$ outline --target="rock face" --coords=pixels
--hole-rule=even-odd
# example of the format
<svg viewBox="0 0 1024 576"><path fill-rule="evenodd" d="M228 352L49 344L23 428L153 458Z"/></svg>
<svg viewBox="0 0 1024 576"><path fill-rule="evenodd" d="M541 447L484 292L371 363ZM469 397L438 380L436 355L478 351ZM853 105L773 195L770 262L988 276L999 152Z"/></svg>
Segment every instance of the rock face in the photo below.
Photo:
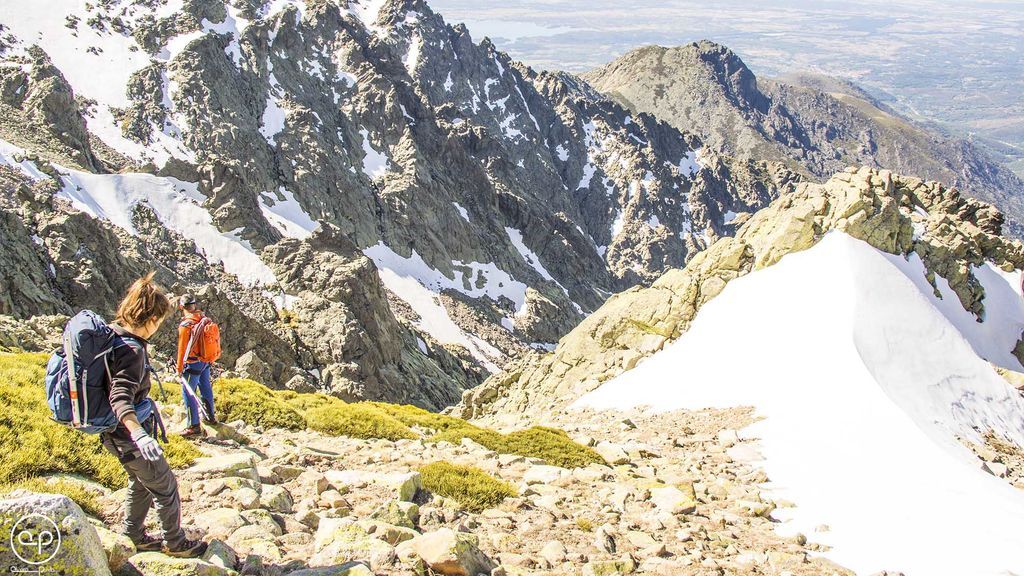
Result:
<svg viewBox="0 0 1024 576"><path fill-rule="evenodd" d="M31 64L23 67L4 67L0 72L0 121L5 133L12 132L36 145L32 148L39 151L51 160L70 160L73 165L89 170L102 170L103 166L92 150L90 137L82 111L71 86L43 49L33 45L27 49L23 59Z"/></svg>
<svg viewBox="0 0 1024 576"><path fill-rule="evenodd" d="M266 249L267 258L278 275L286 292L303 295L291 311L292 332L298 341L310 343L310 355L328 365L322 376L322 386L344 400L369 399L409 403L438 409L457 402L462 391L482 381L482 372L453 357L442 348L433 354L450 358L443 364L419 352L416 346L416 336L401 325L389 306L385 289L379 279L373 262L355 247L338 228L326 223L305 241L286 239Z"/></svg>
<svg viewBox="0 0 1024 576"><path fill-rule="evenodd" d="M829 78L805 74L778 80L756 78L735 53L713 42L704 41L671 48L652 46L635 50L584 76L593 86L635 111L650 113L678 128L699 135L708 147L736 157L783 161L793 169L823 180L848 165L867 165L958 186L979 199L995 204L1008 215L1008 232L1020 238L1024 232L1024 182L970 142L946 136L908 121L852 84Z"/></svg>
<svg viewBox="0 0 1024 576"><path fill-rule="evenodd" d="M1003 219L998 210L936 183L867 168L848 168L823 184L801 183L793 193L779 199L747 220L734 237L724 238L692 260L685 268L668 272L648 288L635 288L617 295L563 339L552 354L527 356L467 393L455 412L467 418L510 414L530 414L539 419L548 409L562 406L598 387L601 383L629 369L685 332L702 305L719 294L729 281L748 272L774 264L786 254L811 247L829 230L839 230L892 254L919 254L929 273L928 279L934 286L938 275L947 280L965 309L983 318L983 290L972 269L988 261L1000 267L1021 268L1024 263L1024 245L1000 236ZM1016 353L1023 358L1024 344L1018 344Z"/></svg>
<svg viewBox="0 0 1024 576"><path fill-rule="evenodd" d="M16 491L0 502L0 527L6 539L14 532L16 541L13 549L6 541L0 549L0 567L4 572L23 571L42 565L48 569L72 576L109 576L108 559L96 530L89 522L79 506L65 496L49 494L36 494L23 491Z"/></svg>
<svg viewBox="0 0 1024 576"><path fill-rule="evenodd" d="M286 2L203 0L153 15L149 1L125 1L76 5L69 14L51 14L56 35L35 48L37 21L6 16L0 89L7 114L0 123L4 197L31 199L4 203L0 230L14 240L2 255L25 265L0 280L11 289L0 310L19 318L93 308L107 314L129 281L153 267L174 290L196 292L225 332L225 367L254 348L267 365L269 385L329 391L342 397L398 400L440 409L509 360L533 348L548 348L614 292L654 280L668 269L682 266L711 242L736 230L726 214L754 212L791 187L797 177L780 165L718 156L694 137L644 114L631 113L570 75L535 72L496 50L490 41L474 42L464 26L449 26L421 0ZM85 77L64 57L69 52L113 74L108 83ZM122 58L127 70L111 70L108 58ZM131 195L143 183L148 195ZM97 176L113 168L126 174ZM167 330L156 344L170 344Z"/></svg>

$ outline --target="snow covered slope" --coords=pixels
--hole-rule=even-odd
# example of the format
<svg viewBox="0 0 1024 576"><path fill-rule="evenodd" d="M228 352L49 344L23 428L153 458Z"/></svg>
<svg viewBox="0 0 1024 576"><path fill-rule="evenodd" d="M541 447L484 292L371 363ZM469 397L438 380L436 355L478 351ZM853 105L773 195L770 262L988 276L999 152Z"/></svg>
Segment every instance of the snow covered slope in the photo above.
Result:
<svg viewBox="0 0 1024 576"><path fill-rule="evenodd" d="M95 174L53 165L54 169L60 174L61 187L57 195L70 201L75 208L96 218L107 221L133 235L137 234L132 222L133 212L138 205L149 206L164 226L194 241L201 254L212 264L221 264L227 272L236 276L244 285L273 287L278 284L277 278L267 265L260 259L251 246L234 232L222 233L214 226L212 216L201 204L206 199L198 192L196 184L181 181L171 177L161 177L145 173ZM33 162L25 160L18 162L14 158L25 155L25 150L0 139L0 164L15 167L34 180L43 180L51 177L39 171Z"/></svg>
<svg viewBox="0 0 1024 576"><path fill-rule="evenodd" d="M1024 399L977 354L1019 370L1019 363L1004 347L1016 340L1024 323L1024 311L1018 291L1020 273L1004 274L985 268L975 270L986 290L987 322L972 322L951 293L939 301L923 278L924 271L918 259L889 255L843 233L833 231L811 249L787 255L778 264L732 281L718 297L704 305L686 334L645 362L580 399L575 405L617 409L649 404L657 410L752 405L763 419L744 433L761 439L764 466L776 497L796 502L797 508L777 511L786 531L801 532L832 547L829 558L862 574L894 569L912 576L1023 573L1024 567L1024 493L980 469L978 461L955 437L975 439L988 430L1024 446ZM815 533L814 526L829 525L829 532Z"/></svg>

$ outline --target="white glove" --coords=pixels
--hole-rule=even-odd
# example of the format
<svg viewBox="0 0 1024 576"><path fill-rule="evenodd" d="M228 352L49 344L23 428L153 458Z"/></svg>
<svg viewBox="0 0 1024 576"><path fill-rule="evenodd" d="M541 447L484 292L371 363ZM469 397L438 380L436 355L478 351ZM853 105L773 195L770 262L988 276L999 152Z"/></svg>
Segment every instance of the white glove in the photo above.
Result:
<svg viewBox="0 0 1024 576"><path fill-rule="evenodd" d="M144 429L140 428L132 432L131 437L132 441L136 444L144 458L149 461L156 461L162 456L163 452L156 439L152 438Z"/></svg>

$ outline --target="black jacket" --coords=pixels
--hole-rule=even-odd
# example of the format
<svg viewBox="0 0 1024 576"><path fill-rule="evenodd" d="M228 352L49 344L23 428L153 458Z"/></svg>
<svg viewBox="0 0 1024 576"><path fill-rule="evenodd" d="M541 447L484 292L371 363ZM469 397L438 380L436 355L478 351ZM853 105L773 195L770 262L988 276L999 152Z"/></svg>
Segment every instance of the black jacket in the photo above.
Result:
<svg viewBox="0 0 1024 576"><path fill-rule="evenodd" d="M149 396L151 385L148 351L148 341L129 332L117 324L110 324L117 337L109 365L111 382L109 394L109 402L119 422L117 428L109 434L130 439L130 434L123 423L125 416L135 413L135 405L142 403Z"/></svg>

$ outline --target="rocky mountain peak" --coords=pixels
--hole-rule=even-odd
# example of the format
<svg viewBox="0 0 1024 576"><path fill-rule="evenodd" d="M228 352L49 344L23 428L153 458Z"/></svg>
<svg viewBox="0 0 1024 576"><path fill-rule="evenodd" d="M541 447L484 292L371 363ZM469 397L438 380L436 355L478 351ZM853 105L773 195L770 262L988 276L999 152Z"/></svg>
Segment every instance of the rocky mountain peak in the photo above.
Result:
<svg viewBox="0 0 1024 576"><path fill-rule="evenodd" d="M803 74L785 80L757 79L737 55L721 45L706 41L672 48L653 47L637 49L602 67L583 75L593 86L634 111L650 113L677 128L698 135L708 148L736 157L778 160L809 178L822 181L848 165L865 165L956 185L969 194L1000 207L1008 216L1009 232L1019 236L1022 205L1019 198L1024 182L970 143L915 124L846 81Z"/></svg>
<svg viewBox="0 0 1024 576"><path fill-rule="evenodd" d="M218 281L227 301L238 298L236 329L244 348L228 350L229 362L253 349L246 319L267 325L268 349L289 349L278 357L316 385L347 397L398 399L436 408L452 402L482 374L531 349L546 349L613 293L683 265L711 242L736 230L731 214L755 212L793 184L793 174L764 162L734 162L704 149L699 139L644 114L631 113L571 75L539 73L513 61L486 39L477 43L463 26L451 27L423 1L225 2L221 0L151 3L123 0L96 4L60 3L51 18L5 20L11 32L0 84L63 99L68 118L43 116L52 133L27 130L42 100L7 99L0 134L14 181L47 184L44 214L86 213L99 247L110 237L172 238L184 251L141 246L131 267L102 269L121 287L146 260L160 261L167 283L194 291L201 282ZM73 263L56 260L36 217L19 211L26 248L37 235L46 247L41 273L53 262L58 300L72 307L97 307L72 271L99 265L89 252L71 250ZM67 87L41 80L44 55ZM273 372L279 386L296 375L283 368ZM322 321L345 325L347 329L315 329ZM54 226L53 247L66 243ZM205 259L211 272L194 275ZM318 292L331 280L331 298ZM28 165L16 158L39 153Z"/></svg>
<svg viewBox="0 0 1024 576"><path fill-rule="evenodd" d="M786 255L810 248L831 231L842 232L889 254L914 255L924 264L925 279L939 295L939 283L947 287L962 308L981 322L986 319L985 292L975 272L987 263L1004 270L1024 269L1024 244L1001 237L1004 216L994 207L963 196L954 188L863 166L842 171L822 184L803 183L745 221L735 236L721 239L681 269L669 271L648 288L636 288L613 297L562 340L552 354L530 356L509 365L503 373L492 376L483 385L465 393L456 413L465 417L501 419L506 414L540 414L563 407L612 378L628 370L684 333L702 306L720 294L730 280L775 264ZM1013 354L1024 362L1024 342L1019 342Z"/></svg>

